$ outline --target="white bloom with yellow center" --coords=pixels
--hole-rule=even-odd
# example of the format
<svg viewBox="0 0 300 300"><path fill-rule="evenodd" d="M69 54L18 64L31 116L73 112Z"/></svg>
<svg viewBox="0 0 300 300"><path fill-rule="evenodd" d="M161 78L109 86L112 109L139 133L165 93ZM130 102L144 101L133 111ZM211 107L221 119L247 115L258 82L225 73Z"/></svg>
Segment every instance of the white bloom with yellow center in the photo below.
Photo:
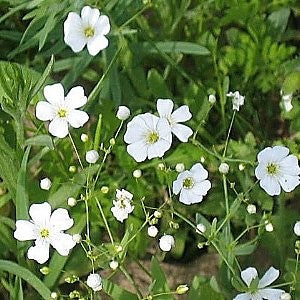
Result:
<svg viewBox="0 0 300 300"><path fill-rule="evenodd" d="M14 233L14 236L17 240L22 241L35 240L35 245L30 247L27 254L28 258L36 261L41 264L45 263L49 258L49 251L50 245L57 250L60 255L67 256L71 250L76 244L71 235L62 232L72 227L74 222L69 216L67 209L58 208L51 213L51 206L46 202L39 204L32 204L29 210L29 214L31 218L31 221L23 220L16 220L16 229Z"/></svg>
<svg viewBox="0 0 300 300"><path fill-rule="evenodd" d="M55 83L57 84L49 85L45 86L44 91L44 95L47 101L38 101L36 108L36 116L39 120L46 121L50 121L49 126L49 132L54 136L61 138L63 138L68 135L69 130L68 127L69 125L75 128L82 127L89 119L88 113L76 109L79 108L86 104L87 98L84 94L84 90L82 86L77 86L71 89L66 97L64 95L64 89L61 83Z"/></svg>
<svg viewBox="0 0 300 300"><path fill-rule="evenodd" d="M138 162L143 162L146 158L151 159L155 157L162 157L166 151L170 148L172 142L172 138L171 131L168 121L164 118L159 118L151 113L146 113L135 116L127 125L127 130L124 136L124 141L128 144L127 149L128 153Z"/></svg>
<svg viewBox="0 0 300 300"><path fill-rule="evenodd" d="M271 196L280 194L282 188L286 192L290 192L298 186L300 182L300 170L297 157L294 155L289 155L289 149L285 147L281 146L276 146L272 147L268 147L258 153L258 165L255 170L255 175L260 181L260 186Z"/></svg>
<svg viewBox="0 0 300 300"><path fill-rule="evenodd" d="M127 219L130 213L134 210L134 205L133 207L132 202L133 194L132 194L124 189L120 190L116 189L116 200L113 201L114 206L111 209L112 212L114 216L118 221L122 222L126 219Z"/></svg>
<svg viewBox="0 0 300 300"><path fill-rule="evenodd" d="M109 33L110 29L110 25L109 18L105 15L100 15L99 9L86 6L81 9L81 16L74 12L70 12L64 24L64 39L65 43L71 47L74 52L80 52L87 44L87 47L89 54L94 56L98 54L101 50L105 49L108 45L108 39L104 36Z"/></svg>
<svg viewBox="0 0 300 300"><path fill-rule="evenodd" d="M211 187L211 181L207 180L208 176L207 170L203 167L201 163L196 163L191 169L180 173L177 178L173 183L173 191L176 196L180 193L179 200L180 202L188 205L201 202L208 191Z"/></svg>
<svg viewBox="0 0 300 300"><path fill-rule="evenodd" d="M284 291L280 289L271 288L267 288L270 284L274 282L279 276L279 271L273 267L269 268L262 278L259 280L257 271L254 267L250 267L240 273L243 280L246 284L248 289L246 293L239 294L232 300L261 300L265 299L270 300L279 300Z"/></svg>
<svg viewBox="0 0 300 300"><path fill-rule="evenodd" d="M192 116L187 105L184 105L178 108L173 112L174 102L170 99L158 99L157 102L157 110L160 117L160 118L164 118L168 120L172 132L179 140L183 142L187 142L189 137L193 134L193 131L187 126L179 123L184 122L190 120Z"/></svg>

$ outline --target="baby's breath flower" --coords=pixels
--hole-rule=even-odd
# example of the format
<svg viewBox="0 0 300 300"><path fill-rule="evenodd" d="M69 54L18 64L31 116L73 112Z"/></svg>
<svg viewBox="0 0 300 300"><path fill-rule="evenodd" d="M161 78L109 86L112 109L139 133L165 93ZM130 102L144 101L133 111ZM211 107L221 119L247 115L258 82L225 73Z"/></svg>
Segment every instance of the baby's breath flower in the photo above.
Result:
<svg viewBox="0 0 300 300"><path fill-rule="evenodd" d="M75 198L71 197L70 196L67 200L68 206L73 207L77 204L77 200Z"/></svg>
<svg viewBox="0 0 300 300"><path fill-rule="evenodd" d="M84 133L82 134L81 134L80 138L83 143L86 143L89 139L88 135Z"/></svg>
<svg viewBox="0 0 300 300"><path fill-rule="evenodd" d="M88 276L87 281L87 285L91 288L96 292L101 290L102 288L102 280L99 274L92 273Z"/></svg>
<svg viewBox="0 0 300 300"><path fill-rule="evenodd" d="M76 166L72 165L69 167L69 172L71 173L75 173L76 171Z"/></svg>
<svg viewBox="0 0 300 300"><path fill-rule="evenodd" d="M180 295L183 294L185 294L189 289L187 285L185 284L183 285L179 285L176 290L176 293Z"/></svg>
<svg viewBox="0 0 300 300"><path fill-rule="evenodd" d="M160 218L162 217L162 212L157 210L154 212L154 217L159 219Z"/></svg>
<svg viewBox="0 0 300 300"><path fill-rule="evenodd" d="M218 169L221 174L227 174L229 171L229 165L226 163L223 162L220 164Z"/></svg>
<svg viewBox="0 0 300 300"><path fill-rule="evenodd" d="M297 221L294 226L294 233L298 236L300 236L300 221Z"/></svg>
<svg viewBox="0 0 300 300"><path fill-rule="evenodd" d="M158 165L158 169L162 171L166 168L165 167L164 163L159 163Z"/></svg>
<svg viewBox="0 0 300 300"><path fill-rule="evenodd" d="M185 169L185 165L182 163L177 163L175 167L175 170L179 173L183 172Z"/></svg>
<svg viewBox="0 0 300 300"><path fill-rule="evenodd" d="M200 162L203 163L205 162L205 157L203 156L200 157Z"/></svg>
<svg viewBox="0 0 300 300"><path fill-rule="evenodd" d="M103 194L107 194L109 191L109 187L107 186L103 186L101 187L101 191Z"/></svg>
<svg viewBox="0 0 300 300"><path fill-rule="evenodd" d="M235 110L239 111L240 106L244 105L244 101L245 97L240 95L239 91L235 91L234 93L232 92L229 93L228 92L227 97L231 97L232 99L233 110Z"/></svg>
<svg viewBox="0 0 300 300"><path fill-rule="evenodd" d="M273 232L274 228L272 223L268 222L267 222L265 226L266 231L269 232Z"/></svg>
<svg viewBox="0 0 300 300"><path fill-rule="evenodd" d="M87 162L92 164L96 163L99 158L99 155L97 151L95 150L91 150L87 152L86 153L86 157L85 157Z"/></svg>
<svg viewBox="0 0 300 300"><path fill-rule="evenodd" d="M48 178L43 178L40 182L40 188L44 190L49 190L51 188L52 184L51 180Z"/></svg>
<svg viewBox="0 0 300 300"><path fill-rule="evenodd" d="M133 211L134 207L132 204L132 201L133 195L129 192L123 189L121 190L116 189L116 200L113 201L114 206L110 209L116 219L121 222L128 218L129 214Z"/></svg>
<svg viewBox="0 0 300 300"><path fill-rule="evenodd" d="M211 94L212 95L209 95L208 99L209 103L213 104L212 105L216 102L216 98L215 95Z"/></svg>
<svg viewBox="0 0 300 300"><path fill-rule="evenodd" d="M50 270L48 267L45 266L41 268L40 271L43 275L45 275L49 274Z"/></svg>
<svg viewBox="0 0 300 300"><path fill-rule="evenodd" d="M118 268L119 264L117 261L113 260L111 261L110 261L109 265L112 270L116 270Z"/></svg>
<svg viewBox="0 0 300 300"><path fill-rule="evenodd" d="M149 226L147 231L149 236L152 237L156 237L158 233L158 230L156 226L152 225L153 226Z"/></svg>
<svg viewBox="0 0 300 300"><path fill-rule="evenodd" d="M124 106L119 106L118 109L116 116L118 119L124 121L129 118L130 114L130 109L128 107Z"/></svg>
<svg viewBox="0 0 300 300"><path fill-rule="evenodd" d="M162 251L169 252L172 248L173 246L174 248L175 242L174 237L170 235L165 235L161 237L159 241L159 246Z"/></svg>
<svg viewBox="0 0 300 300"><path fill-rule="evenodd" d="M58 297L58 293L54 292L52 292L50 296L52 300L53 299L57 299Z"/></svg>
<svg viewBox="0 0 300 300"><path fill-rule="evenodd" d="M238 167L240 171L243 171L245 169L245 165L241 163L240 163Z"/></svg>
<svg viewBox="0 0 300 300"><path fill-rule="evenodd" d="M77 244L81 242L82 240L82 238L80 234L74 234L72 237L73 241L77 243Z"/></svg>
<svg viewBox="0 0 300 300"><path fill-rule="evenodd" d="M133 177L136 178L140 178L142 175L142 171L139 169L137 169L133 171Z"/></svg>
<svg viewBox="0 0 300 300"><path fill-rule="evenodd" d="M256 206L253 204L248 204L246 210L247 208L247 212L250 214L255 214L256 212Z"/></svg>
<svg viewBox="0 0 300 300"><path fill-rule="evenodd" d="M290 294L285 292L281 295L280 300L291 300L292 298Z"/></svg>

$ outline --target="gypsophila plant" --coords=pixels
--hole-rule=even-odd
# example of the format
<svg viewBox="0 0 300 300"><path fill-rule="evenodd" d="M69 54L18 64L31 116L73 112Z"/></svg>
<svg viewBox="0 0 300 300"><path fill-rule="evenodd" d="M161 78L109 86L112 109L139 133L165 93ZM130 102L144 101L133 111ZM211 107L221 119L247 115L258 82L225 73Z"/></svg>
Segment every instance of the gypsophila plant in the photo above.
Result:
<svg viewBox="0 0 300 300"><path fill-rule="evenodd" d="M300 201L299 93L300 85L299 34L300 6L296 0L245 1L139 0L100 1L62 0L0 1L0 224L0 299L163 300L181 299L240 300L281 300L300 299Z"/></svg>

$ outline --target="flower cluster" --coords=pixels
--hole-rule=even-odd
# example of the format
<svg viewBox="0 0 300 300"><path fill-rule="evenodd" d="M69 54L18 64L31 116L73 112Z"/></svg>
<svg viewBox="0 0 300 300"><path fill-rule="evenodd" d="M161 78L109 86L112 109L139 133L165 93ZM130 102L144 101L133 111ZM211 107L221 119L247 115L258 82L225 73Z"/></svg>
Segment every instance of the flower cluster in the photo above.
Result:
<svg viewBox="0 0 300 300"><path fill-rule="evenodd" d="M112 212L114 216L118 221L122 222L126 219L127 219L130 213L134 210L134 206L132 205L132 201L133 195L129 192L123 189L121 190L116 189L116 200L113 201L114 206L111 209Z"/></svg>

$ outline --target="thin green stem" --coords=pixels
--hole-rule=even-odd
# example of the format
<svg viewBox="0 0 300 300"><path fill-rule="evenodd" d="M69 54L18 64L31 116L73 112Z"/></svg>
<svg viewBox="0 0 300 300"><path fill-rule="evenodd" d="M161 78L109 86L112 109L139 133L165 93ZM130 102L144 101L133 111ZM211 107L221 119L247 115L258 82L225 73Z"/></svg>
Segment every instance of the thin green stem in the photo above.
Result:
<svg viewBox="0 0 300 300"><path fill-rule="evenodd" d="M70 133L68 133L72 146L75 152L80 165L81 169L83 169L83 165L81 161L80 157L75 144L73 139Z"/></svg>
<svg viewBox="0 0 300 300"><path fill-rule="evenodd" d="M226 155L226 153L228 145L230 135L232 128L236 113L236 110L234 110L230 124L227 135L226 139L225 146L222 157L224 158Z"/></svg>
<svg viewBox="0 0 300 300"><path fill-rule="evenodd" d="M120 266L120 269L129 281L134 287L137 293L137 295L139 299L143 299L143 296L136 283L132 276L129 274L123 266Z"/></svg>

